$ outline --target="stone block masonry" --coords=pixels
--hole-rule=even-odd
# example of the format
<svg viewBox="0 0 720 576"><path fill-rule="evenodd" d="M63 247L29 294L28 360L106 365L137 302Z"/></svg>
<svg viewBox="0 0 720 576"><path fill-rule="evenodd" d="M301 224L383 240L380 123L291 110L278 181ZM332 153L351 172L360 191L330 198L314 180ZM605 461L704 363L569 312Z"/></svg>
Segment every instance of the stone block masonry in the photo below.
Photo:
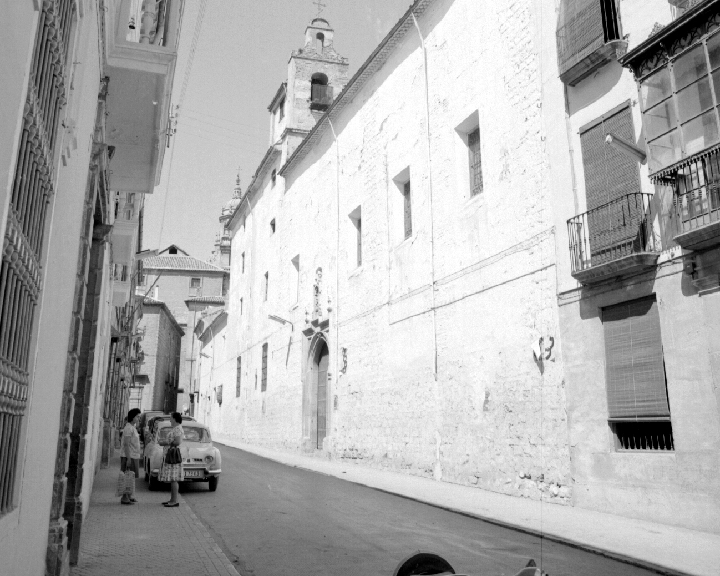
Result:
<svg viewBox="0 0 720 576"><path fill-rule="evenodd" d="M284 173L283 187L262 183L249 211L235 220L232 251L246 257L233 259L226 329L213 335L214 370L201 375L201 396L210 398L209 382L235 389L237 357L243 358L241 395L225 395L221 406L213 402L200 415L220 436L271 447L300 450L522 497L568 503L572 494L562 362L559 351L552 202L541 174L545 161L541 138L541 95L532 27L534 2L522 0L508 6L470 0L439 0L416 4L422 43L411 17L381 51L385 64L365 67L369 71L332 114L332 131L325 121L302 158ZM470 189L468 134L479 128L483 191L474 196ZM329 348L327 383L318 367L317 347L324 340ZM262 346L268 343L267 390L262 391ZM290 320L294 328L268 320L269 313ZM322 437L323 412L326 416L326 437ZM265 299L265 273L271 279ZM409 181L410 207L405 199Z"/></svg>

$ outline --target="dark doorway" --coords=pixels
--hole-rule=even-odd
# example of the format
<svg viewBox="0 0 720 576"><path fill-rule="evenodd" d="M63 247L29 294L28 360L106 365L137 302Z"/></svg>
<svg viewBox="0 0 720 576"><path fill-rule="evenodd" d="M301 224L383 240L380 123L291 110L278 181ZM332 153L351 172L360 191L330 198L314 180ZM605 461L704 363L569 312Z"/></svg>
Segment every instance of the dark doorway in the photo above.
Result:
<svg viewBox="0 0 720 576"><path fill-rule="evenodd" d="M323 446L323 441L326 435L327 421L327 378L329 362L329 354L327 344L323 342L316 356L317 368L317 448L322 450Z"/></svg>

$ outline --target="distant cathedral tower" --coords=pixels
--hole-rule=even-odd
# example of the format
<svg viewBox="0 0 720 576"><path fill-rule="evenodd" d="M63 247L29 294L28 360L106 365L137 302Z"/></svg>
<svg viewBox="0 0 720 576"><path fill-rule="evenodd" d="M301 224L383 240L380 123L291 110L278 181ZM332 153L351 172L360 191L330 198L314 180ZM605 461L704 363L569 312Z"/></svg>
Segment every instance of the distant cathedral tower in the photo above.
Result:
<svg viewBox="0 0 720 576"><path fill-rule="evenodd" d="M334 48L334 31L324 18L315 18L306 29L304 46L292 52L289 62L287 82L282 84L268 108L271 116L270 144L282 141L283 147L283 162L287 159L343 89L348 80L348 60L337 53Z"/></svg>

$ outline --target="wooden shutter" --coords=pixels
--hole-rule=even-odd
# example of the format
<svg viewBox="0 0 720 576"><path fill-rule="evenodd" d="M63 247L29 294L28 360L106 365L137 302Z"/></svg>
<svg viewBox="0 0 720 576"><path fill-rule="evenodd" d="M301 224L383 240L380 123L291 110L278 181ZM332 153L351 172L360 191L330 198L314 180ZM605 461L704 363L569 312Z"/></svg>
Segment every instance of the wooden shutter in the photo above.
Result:
<svg viewBox="0 0 720 576"><path fill-rule="evenodd" d="M602 317L605 339L606 361L606 375L609 419L617 421L646 419L659 420L669 420L670 414L666 388L666 380L658 309L655 296L608 307L602 310Z"/></svg>
<svg viewBox="0 0 720 576"><path fill-rule="evenodd" d="M404 215L404 234L405 239L409 238L412 234L412 216L411 193L411 184L408 180L404 185L403 189Z"/></svg>
<svg viewBox="0 0 720 576"><path fill-rule="evenodd" d="M611 111L581 130L580 139L585 177L586 199L588 213L589 238L593 265L600 264L607 260L614 259L638 248L639 221L644 217L642 197L632 195L641 192L638 161L621 153L605 142L606 135L612 134L630 142L636 141L630 105L626 104L619 108Z"/></svg>
<svg viewBox="0 0 720 576"><path fill-rule="evenodd" d="M579 68L583 71L590 71L597 62L603 61L603 55L596 54L608 41L620 39L619 20L615 0L561 0L556 40L557 44L559 72L561 79L570 71L579 64L583 63ZM570 76L579 80L577 73L571 73Z"/></svg>
<svg viewBox="0 0 720 576"><path fill-rule="evenodd" d="M261 387L261 391L266 391L267 385L267 366L268 344L264 343L262 349L262 366Z"/></svg>

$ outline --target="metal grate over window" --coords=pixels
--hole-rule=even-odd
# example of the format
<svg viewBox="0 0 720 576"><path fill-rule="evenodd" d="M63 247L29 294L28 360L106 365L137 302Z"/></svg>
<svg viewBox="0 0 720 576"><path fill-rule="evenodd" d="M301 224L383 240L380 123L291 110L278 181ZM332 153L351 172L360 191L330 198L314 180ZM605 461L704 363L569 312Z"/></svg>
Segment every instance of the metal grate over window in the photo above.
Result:
<svg viewBox="0 0 720 576"><path fill-rule="evenodd" d="M242 364L242 360L239 355L236 360L236 397L240 397L241 389L241 378Z"/></svg>
<svg viewBox="0 0 720 576"><path fill-rule="evenodd" d="M267 365L268 349L268 345L266 342L262 347L262 361L261 384L261 391L266 391L267 387Z"/></svg>
<svg viewBox="0 0 720 576"><path fill-rule="evenodd" d="M67 64L76 4L71 0L42 1L29 78L29 84L10 198L5 241L0 270L0 368L3 376L0 391L0 516L12 510L21 425L29 394L29 356L34 336L33 329L34 311L42 289L41 258L48 209L53 195L54 159L60 115L66 102Z"/></svg>
<svg viewBox="0 0 720 576"><path fill-rule="evenodd" d="M409 180L403 184L403 200L404 222L404 238L406 239L412 237L412 213L411 190L411 184Z"/></svg>
<svg viewBox="0 0 720 576"><path fill-rule="evenodd" d="M470 188L471 196L475 196L483 192L483 188L482 168L481 161L480 138L479 127L468 134L469 171L470 181Z"/></svg>

